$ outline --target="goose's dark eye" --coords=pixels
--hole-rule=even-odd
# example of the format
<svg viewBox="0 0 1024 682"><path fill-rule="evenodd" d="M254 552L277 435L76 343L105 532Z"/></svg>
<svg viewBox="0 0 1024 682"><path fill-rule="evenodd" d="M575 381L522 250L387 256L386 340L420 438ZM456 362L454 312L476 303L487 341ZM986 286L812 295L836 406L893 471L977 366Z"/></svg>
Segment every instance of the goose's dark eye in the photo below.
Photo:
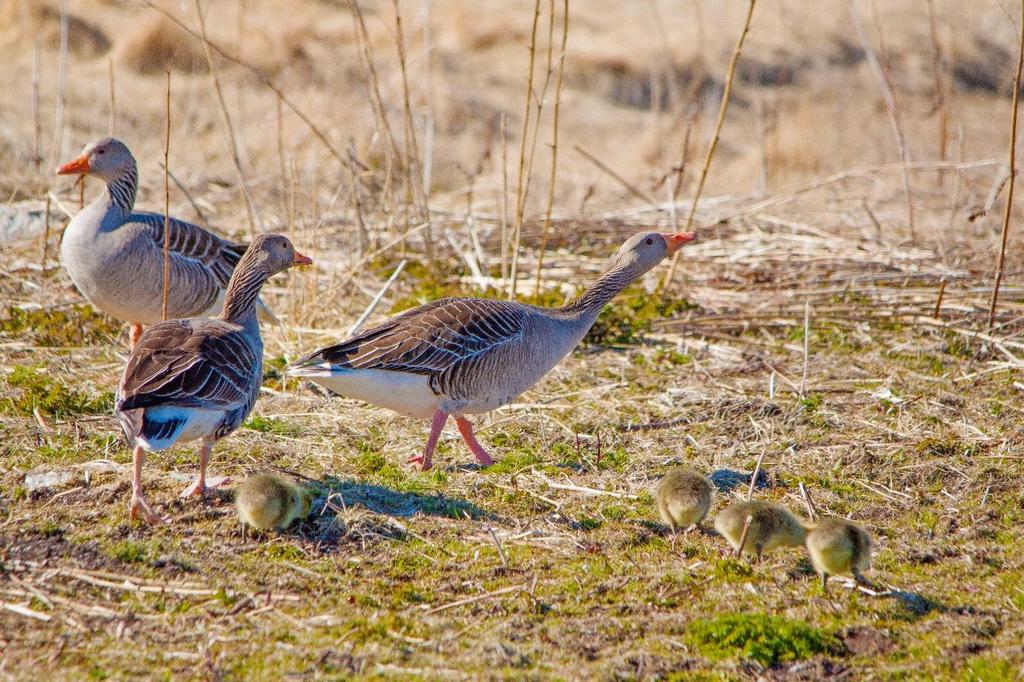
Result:
<svg viewBox="0 0 1024 682"><path fill-rule="evenodd" d="M649 237L646 240L646 244L648 245L652 245L653 243L653 239Z"/></svg>
<svg viewBox="0 0 1024 682"><path fill-rule="evenodd" d="M104 149L100 148L102 149L97 150L97 153L102 155L103 154L105 153L105 149Z"/></svg>

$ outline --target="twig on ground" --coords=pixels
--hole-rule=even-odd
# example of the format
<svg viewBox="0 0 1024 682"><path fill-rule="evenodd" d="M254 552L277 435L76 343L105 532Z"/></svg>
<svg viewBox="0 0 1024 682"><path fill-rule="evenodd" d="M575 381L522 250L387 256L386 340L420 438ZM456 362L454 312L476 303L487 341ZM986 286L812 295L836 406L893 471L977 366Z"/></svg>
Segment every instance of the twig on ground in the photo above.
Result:
<svg viewBox="0 0 1024 682"><path fill-rule="evenodd" d="M396 267L388 279L380 289L367 307L348 331L348 335L350 336L358 332L367 319L374 311L390 287L398 277L407 263L407 259L402 259Z"/></svg>
<svg viewBox="0 0 1024 682"><path fill-rule="evenodd" d="M746 497L747 501L751 501L758 477L760 472L761 466L767 450L763 450L756 461L754 470L752 474Z"/></svg>

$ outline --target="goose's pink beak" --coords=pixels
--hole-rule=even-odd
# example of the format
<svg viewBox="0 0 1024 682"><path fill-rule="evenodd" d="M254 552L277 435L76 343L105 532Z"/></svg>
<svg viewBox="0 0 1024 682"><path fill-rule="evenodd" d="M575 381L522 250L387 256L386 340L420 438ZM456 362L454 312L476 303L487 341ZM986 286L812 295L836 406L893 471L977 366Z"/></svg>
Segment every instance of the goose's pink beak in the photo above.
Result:
<svg viewBox="0 0 1024 682"><path fill-rule="evenodd" d="M673 254L685 244L695 239L697 233L693 232L678 232L680 233L668 234L661 234L666 243L666 247L669 255Z"/></svg>
<svg viewBox="0 0 1024 682"><path fill-rule="evenodd" d="M88 174L91 170L88 155L83 154L77 158L64 164L57 169L56 174L61 175L81 175Z"/></svg>
<svg viewBox="0 0 1024 682"><path fill-rule="evenodd" d="M296 251L293 257L293 261L292 265L310 265L314 262L308 257L303 255Z"/></svg>

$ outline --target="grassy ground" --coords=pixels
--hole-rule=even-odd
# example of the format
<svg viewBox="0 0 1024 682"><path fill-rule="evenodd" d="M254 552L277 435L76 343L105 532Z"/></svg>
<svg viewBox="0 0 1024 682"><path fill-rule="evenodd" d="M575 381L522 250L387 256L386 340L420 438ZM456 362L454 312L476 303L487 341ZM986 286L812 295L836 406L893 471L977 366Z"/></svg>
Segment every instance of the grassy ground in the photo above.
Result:
<svg viewBox="0 0 1024 682"><path fill-rule="evenodd" d="M844 674L856 677L1014 679L1024 661L1021 610L1024 606L1019 385L1009 350L970 337L971 281L946 288L947 326L923 311L935 305L935 282L895 271L878 275L867 285L818 286L813 293L806 386L803 396L803 310L769 272L732 271L748 284L724 286L713 263L695 256L689 275L692 294L729 292L773 313L730 326L728 315L707 316L700 306L657 321L653 295L636 289L602 319L604 329L648 320L644 339L604 335L580 349L519 403L482 420L482 437L500 457L496 465L480 470L451 432L442 440L434 472L417 474L402 462L422 446L427 426L345 400L329 400L273 376L247 427L218 446L212 469L238 478L254 471L279 469L299 475L319 492L312 517L286 533L243 538L227 491L196 503L176 499L196 466L192 451L182 448L150 458L146 487L174 523L160 529L137 526L126 518L128 454L109 415L111 387L124 359L118 326L79 307L59 306L51 312L75 336L54 338L39 318L28 332L8 317L2 414L5 472L0 479L2 602L30 608L32 613L1 611L5 673L47 669L65 677L183 676L245 678L377 676L742 677L759 674L811 679ZM720 488L716 507L746 493L750 472L762 452L764 474L754 495L804 511L796 486L805 483L820 511L851 517L869 528L877 546L871 579L890 594L876 597L841 587L823 594L802 551L779 552L756 566L732 559L712 530L693 532L675 542L657 519L651 487L669 466L683 461L709 474ZM295 334L271 329L271 353L290 353ZM43 472L67 472L66 481L29 491ZM393 294L396 302L415 294L425 282L410 279ZM48 289L62 281L54 272L41 282Z"/></svg>

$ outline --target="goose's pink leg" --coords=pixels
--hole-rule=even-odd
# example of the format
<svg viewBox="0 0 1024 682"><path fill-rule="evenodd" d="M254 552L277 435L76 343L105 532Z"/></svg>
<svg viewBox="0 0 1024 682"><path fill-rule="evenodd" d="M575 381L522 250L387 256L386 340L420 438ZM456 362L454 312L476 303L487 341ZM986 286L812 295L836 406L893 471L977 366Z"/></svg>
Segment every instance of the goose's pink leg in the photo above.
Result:
<svg viewBox="0 0 1024 682"><path fill-rule="evenodd" d="M494 462L485 449L479 443L475 437L472 424L466 419L462 417L456 417L455 419L458 429L464 440L479 463L483 465L490 465Z"/></svg>
<svg viewBox="0 0 1024 682"><path fill-rule="evenodd" d="M432 456L441 432L449 415L441 410L437 410L432 417L430 434L422 455L412 457L407 460L410 463L420 463L422 471L430 470L432 463Z"/></svg>
<svg viewBox="0 0 1024 682"><path fill-rule="evenodd" d="M168 523L167 519L158 515L144 498L142 490L141 470L145 459L145 451L143 447L136 446L133 453L133 465L132 492L130 504L130 518L139 519L150 524Z"/></svg>
<svg viewBox="0 0 1024 682"><path fill-rule="evenodd" d="M210 488L215 488L230 482L229 477L221 477L206 479L206 469L210 453L212 449L213 439L209 438L204 438L199 453L199 474L195 483L187 488L181 493L181 497L184 498L195 496L202 496Z"/></svg>
<svg viewBox="0 0 1024 682"><path fill-rule="evenodd" d="M133 349L137 343L143 332L143 326L140 324L131 324L129 330L129 349Z"/></svg>

